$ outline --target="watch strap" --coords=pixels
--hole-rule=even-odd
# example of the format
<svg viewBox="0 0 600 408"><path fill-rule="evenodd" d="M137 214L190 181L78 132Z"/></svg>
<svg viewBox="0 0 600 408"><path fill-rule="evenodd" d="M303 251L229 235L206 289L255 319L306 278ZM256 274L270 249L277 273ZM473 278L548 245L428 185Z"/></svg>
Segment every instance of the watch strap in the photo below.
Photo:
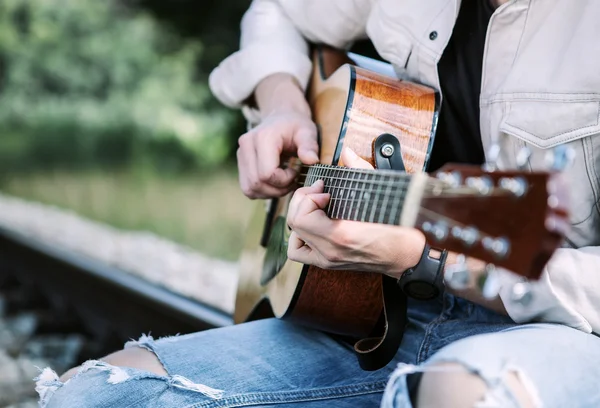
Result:
<svg viewBox="0 0 600 408"><path fill-rule="evenodd" d="M444 281L443 276L445 263L447 256L447 250L433 248L428 244L426 244L424 250L418 263L413 267L406 270L398 281L398 284L406 295L413 298L423 300L427 300L435 298L444 291Z"/></svg>

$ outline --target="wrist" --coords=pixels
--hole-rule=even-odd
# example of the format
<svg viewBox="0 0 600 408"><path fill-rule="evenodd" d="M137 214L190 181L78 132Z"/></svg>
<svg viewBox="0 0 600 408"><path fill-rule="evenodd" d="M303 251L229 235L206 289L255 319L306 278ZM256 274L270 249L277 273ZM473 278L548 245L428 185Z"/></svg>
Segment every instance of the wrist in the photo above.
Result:
<svg viewBox="0 0 600 408"><path fill-rule="evenodd" d="M409 297L421 300L430 300L439 296L444 290L444 270L447 254L447 250L432 248L426 243L424 248L416 265L406 270L398 280L398 284L403 292Z"/></svg>
<svg viewBox="0 0 600 408"><path fill-rule="evenodd" d="M255 99L261 115L264 118L268 116L286 114L293 114L305 116L311 119L311 110L301 87L294 77L288 74L272 74L261 81L258 85L255 91Z"/></svg>

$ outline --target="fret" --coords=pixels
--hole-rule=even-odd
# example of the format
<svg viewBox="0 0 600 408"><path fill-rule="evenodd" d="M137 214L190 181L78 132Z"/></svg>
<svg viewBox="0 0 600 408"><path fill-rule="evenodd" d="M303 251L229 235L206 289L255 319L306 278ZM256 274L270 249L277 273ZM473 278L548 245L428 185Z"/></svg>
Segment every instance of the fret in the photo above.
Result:
<svg viewBox="0 0 600 408"><path fill-rule="evenodd" d="M344 219L351 220L353 220L353 210L355 202L357 199L357 194L356 189L357 185L356 184L355 186L357 174L360 178L360 173L356 172L353 172L352 175L349 187L350 190L348 196L350 199L350 205L348 208L348 212L345 214Z"/></svg>
<svg viewBox="0 0 600 408"><path fill-rule="evenodd" d="M336 219L340 219L344 218L340 215L343 213L344 209L347 205L347 197L348 191L347 182L349 173L344 170L340 169L340 178L338 188L338 197L339 203L335 215Z"/></svg>
<svg viewBox="0 0 600 408"><path fill-rule="evenodd" d="M339 177L338 175L339 171L337 168L330 168L328 174L328 183L330 198L330 202L329 206L327 210L327 214L331 219L335 211L337 205L339 205L338 194L338 190L337 186Z"/></svg>
<svg viewBox="0 0 600 408"><path fill-rule="evenodd" d="M343 177L343 171L337 168L335 178L336 176L336 206L332 212L332 218L339 218L338 214L339 214L340 209L343 205L343 193L342 184L344 180Z"/></svg>
<svg viewBox="0 0 600 408"><path fill-rule="evenodd" d="M367 187L370 180L369 180L372 176L372 174L366 174L365 176L365 180L363 184L363 188L361 190L361 197L363 209L360 221L364 222L366 219L367 209L368 211L369 206L372 202L371 197L371 192L367 190L369 189Z"/></svg>
<svg viewBox="0 0 600 408"><path fill-rule="evenodd" d="M325 193L329 193L330 195L330 199L325 209L324 210L328 216L331 207L333 203L332 201L332 197L330 191L330 176L332 169L329 167L324 167L320 166L319 168L320 178L324 181L324 185L323 192Z"/></svg>
<svg viewBox="0 0 600 408"><path fill-rule="evenodd" d="M393 184L390 176L390 179L387 184L383 193L383 200L380 211L379 212L378 223L385 223L384 218L387 211L387 204L389 200ZM385 180L385 175L384 178Z"/></svg>
<svg viewBox="0 0 600 408"><path fill-rule="evenodd" d="M335 219L339 219L340 208L343 208L344 203L343 196L344 191L343 187L344 179L344 174L342 169L338 169L336 175L336 184L337 192L336 190L337 204L335 209L335 213L332 213Z"/></svg>
<svg viewBox="0 0 600 408"><path fill-rule="evenodd" d="M359 221L364 221L364 217L366 209L366 207L370 201L369 196L367 189L368 178L369 174L361 173L361 183L359 191L360 199L359 204L359 208L357 209L356 220Z"/></svg>
<svg viewBox="0 0 600 408"><path fill-rule="evenodd" d="M397 215L399 216L398 210L401 209L401 202L406 193L405 192L406 188L402 187L395 195L394 193L394 198L391 202L391 210L388 218L387 223L393 225L398 225L400 221L396 221Z"/></svg>
<svg viewBox="0 0 600 408"><path fill-rule="evenodd" d="M377 208L377 205L379 201L381 193L381 184L377 183L377 189L373 195L374 197L373 202L374 200L374 202L371 209L369 218L369 222L374 222L374 219Z"/></svg>

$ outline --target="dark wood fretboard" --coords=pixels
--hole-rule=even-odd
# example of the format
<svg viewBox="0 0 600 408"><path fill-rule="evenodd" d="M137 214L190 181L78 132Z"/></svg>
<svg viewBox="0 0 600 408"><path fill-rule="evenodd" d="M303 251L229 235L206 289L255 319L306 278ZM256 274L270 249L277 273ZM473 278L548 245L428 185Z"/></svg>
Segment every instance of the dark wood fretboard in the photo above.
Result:
<svg viewBox="0 0 600 408"><path fill-rule="evenodd" d="M318 180L323 180L325 185L324 191L332 196L326 211L330 218L395 225L399 225L400 218L411 178L409 174L400 172L381 170L365 170L317 164L313 166L305 166L302 172L306 174L305 185L311 185Z"/></svg>

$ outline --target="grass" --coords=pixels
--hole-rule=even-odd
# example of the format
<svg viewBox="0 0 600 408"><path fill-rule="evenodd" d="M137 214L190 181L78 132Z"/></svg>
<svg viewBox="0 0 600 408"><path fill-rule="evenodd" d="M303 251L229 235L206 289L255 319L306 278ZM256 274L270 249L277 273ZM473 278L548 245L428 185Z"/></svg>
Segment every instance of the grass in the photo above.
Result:
<svg viewBox="0 0 600 408"><path fill-rule="evenodd" d="M146 230L191 247L207 255L230 260L236 260L242 247L244 229L253 203L243 196L239 188L236 173L231 169L219 169L212 173L177 177L170 177L131 172L55 172L15 175L5 178L0 188L5 193L31 200L73 210L83 216L126 230Z"/></svg>

